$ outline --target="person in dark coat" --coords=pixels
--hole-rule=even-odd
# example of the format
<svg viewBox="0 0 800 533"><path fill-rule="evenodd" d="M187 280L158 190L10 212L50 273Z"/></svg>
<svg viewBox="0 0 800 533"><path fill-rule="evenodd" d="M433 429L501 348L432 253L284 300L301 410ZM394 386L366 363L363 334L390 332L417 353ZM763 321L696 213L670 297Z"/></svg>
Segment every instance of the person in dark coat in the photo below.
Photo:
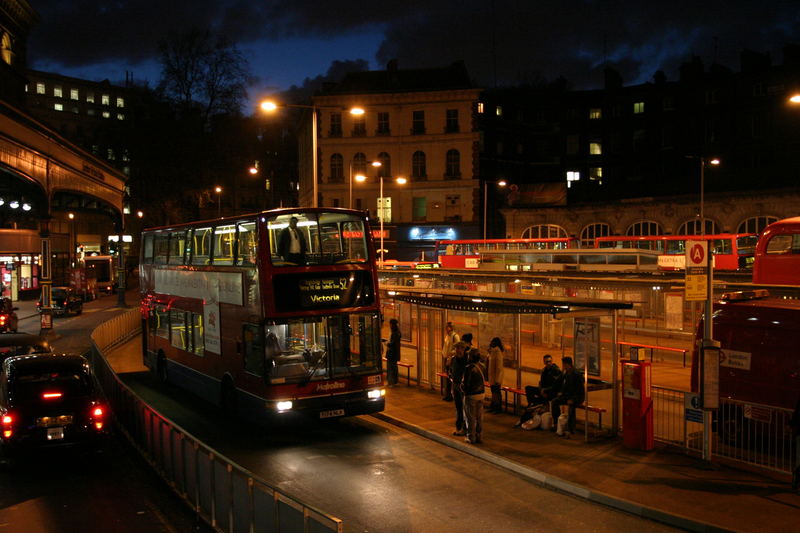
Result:
<svg viewBox="0 0 800 533"><path fill-rule="evenodd" d="M562 373L560 368L553 361L552 355L546 354L543 358L544 365L541 371L539 383L539 387L529 386L525 386L526 396L529 405L522 414L518 422L514 424L514 427L519 427L526 421L532 417L535 412L539 410L539 407L547 404L557 396Z"/></svg>
<svg viewBox="0 0 800 533"><path fill-rule="evenodd" d="M455 353L452 358L449 370L450 379L452 383L452 390L454 405L456 412L456 420L455 425L456 429L453 435L462 436L466 435L464 422L463 407L464 395L461 386L462 381L467 362L467 344L460 340L455 346Z"/></svg>
<svg viewBox="0 0 800 533"><path fill-rule="evenodd" d="M387 363L387 384L391 387L398 383L398 366L397 364L400 359L401 333L399 327L398 319L391 318L390 323L390 338L387 345L386 355Z"/></svg>
<svg viewBox="0 0 800 533"><path fill-rule="evenodd" d="M481 356L479 349L473 348L469 352L467 358L467 364L465 368L461 386L464 396L465 441L472 444L481 443L483 410L485 391L485 372L480 362Z"/></svg>
<svg viewBox="0 0 800 533"><path fill-rule="evenodd" d="M576 420L576 406L583 403L585 395L583 376L577 373L573 365L573 361L571 357L563 357L562 364L564 369L561 380L559 390L556 397L551 402L551 410L554 422L557 423L561 410L562 405L568 406L568 418L567 429L564 435L567 439L574 431Z"/></svg>
<svg viewBox="0 0 800 533"><path fill-rule="evenodd" d="M305 255L307 251L307 244L302 231L297 228L298 221L297 217L291 217L289 225L280 232L278 242L278 252L285 261L299 265L305 264Z"/></svg>

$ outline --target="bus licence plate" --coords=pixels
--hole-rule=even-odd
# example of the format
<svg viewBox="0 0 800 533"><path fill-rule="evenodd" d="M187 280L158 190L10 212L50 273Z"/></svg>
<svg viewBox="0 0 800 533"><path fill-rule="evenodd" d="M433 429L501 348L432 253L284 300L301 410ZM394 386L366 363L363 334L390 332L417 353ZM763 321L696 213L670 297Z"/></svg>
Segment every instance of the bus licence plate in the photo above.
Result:
<svg viewBox="0 0 800 533"><path fill-rule="evenodd" d="M343 409L336 409L332 410L329 410L320 412L320 418L329 418L333 417L344 416L345 414L345 410Z"/></svg>

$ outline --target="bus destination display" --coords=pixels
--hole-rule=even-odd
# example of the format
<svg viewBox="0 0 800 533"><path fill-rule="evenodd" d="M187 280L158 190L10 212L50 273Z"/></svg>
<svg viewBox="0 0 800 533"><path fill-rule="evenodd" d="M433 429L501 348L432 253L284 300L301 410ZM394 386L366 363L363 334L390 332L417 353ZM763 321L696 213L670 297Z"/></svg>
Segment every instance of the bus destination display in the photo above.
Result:
<svg viewBox="0 0 800 533"><path fill-rule="evenodd" d="M273 277L275 294L276 307L282 312L294 310L324 308L337 308L350 307L356 305L369 305L373 299L368 277L359 272L342 272L335 274L328 273L324 275L277 275Z"/></svg>

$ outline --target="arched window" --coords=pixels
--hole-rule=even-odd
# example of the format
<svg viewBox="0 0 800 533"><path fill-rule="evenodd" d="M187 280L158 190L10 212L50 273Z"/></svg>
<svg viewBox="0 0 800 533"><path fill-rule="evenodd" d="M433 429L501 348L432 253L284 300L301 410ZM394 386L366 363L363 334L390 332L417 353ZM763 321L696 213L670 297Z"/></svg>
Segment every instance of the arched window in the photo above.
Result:
<svg viewBox="0 0 800 533"><path fill-rule="evenodd" d="M426 168L426 156L424 152L420 151L415 151L412 157L412 179L424 179L427 177Z"/></svg>
<svg viewBox="0 0 800 533"><path fill-rule="evenodd" d="M10 34L3 32L0 41L0 56L4 62L10 65L13 63L13 56L12 43Z"/></svg>
<svg viewBox="0 0 800 533"><path fill-rule="evenodd" d="M663 231L661 227L657 222L651 221L645 221L643 220L630 225L626 231L626 236L639 236L662 235Z"/></svg>
<svg viewBox="0 0 800 533"><path fill-rule="evenodd" d="M678 228L677 235L692 235L715 234L720 233L720 229L715 221L707 218L705 220L705 227L704 229L699 219L693 219L685 222Z"/></svg>
<svg viewBox="0 0 800 533"><path fill-rule="evenodd" d="M387 177L391 177L391 158L389 154L385 152L380 152L377 159L382 165L378 168L378 176L386 178Z"/></svg>
<svg viewBox="0 0 800 533"><path fill-rule="evenodd" d="M745 220L740 223L737 229L737 233L760 233L770 224L777 221L779 217L769 216L758 216L756 217L752 217Z"/></svg>
<svg viewBox="0 0 800 533"><path fill-rule="evenodd" d="M568 235L565 229L560 226L551 224L543 224L527 227L522 233L521 238L526 239L553 238L566 238Z"/></svg>
<svg viewBox="0 0 800 533"><path fill-rule="evenodd" d="M451 179L456 179L461 177L460 164L460 155L459 151L455 149L447 150L446 157L446 170L445 177Z"/></svg>
<svg viewBox="0 0 800 533"><path fill-rule="evenodd" d="M580 237L580 243L582 247L594 247L594 238L611 235L609 224L603 223L593 223L586 226L581 230Z"/></svg>
<svg viewBox="0 0 800 533"><path fill-rule="evenodd" d="M343 158L341 154L336 153L331 156L330 161L330 182L339 182L343 181L344 177L343 168Z"/></svg>
<svg viewBox="0 0 800 533"><path fill-rule="evenodd" d="M352 171L353 175L362 174L366 174L367 168L367 159L365 153L358 152L353 156L352 165Z"/></svg>

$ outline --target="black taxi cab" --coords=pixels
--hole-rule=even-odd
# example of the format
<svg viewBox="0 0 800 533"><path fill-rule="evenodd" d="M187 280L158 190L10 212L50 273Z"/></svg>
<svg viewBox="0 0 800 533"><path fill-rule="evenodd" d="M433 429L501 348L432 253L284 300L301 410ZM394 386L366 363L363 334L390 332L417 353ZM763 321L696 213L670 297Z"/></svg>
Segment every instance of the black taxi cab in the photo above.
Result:
<svg viewBox="0 0 800 533"><path fill-rule="evenodd" d="M5 453L44 447L96 443L107 430L107 408L101 400L88 361L84 356L47 353L34 353L7 357L0 368L0 446Z"/></svg>

